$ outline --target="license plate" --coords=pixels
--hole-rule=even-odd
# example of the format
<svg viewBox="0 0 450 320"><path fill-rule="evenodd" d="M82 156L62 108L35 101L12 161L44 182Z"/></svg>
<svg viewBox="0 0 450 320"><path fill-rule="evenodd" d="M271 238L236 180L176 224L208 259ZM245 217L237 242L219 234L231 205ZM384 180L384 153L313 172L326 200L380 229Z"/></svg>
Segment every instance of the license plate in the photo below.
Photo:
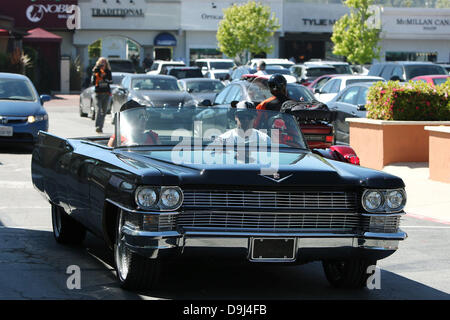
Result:
<svg viewBox="0 0 450 320"><path fill-rule="evenodd" d="M13 127L5 126L0 126L0 136L13 136Z"/></svg>
<svg viewBox="0 0 450 320"><path fill-rule="evenodd" d="M294 261L296 252L296 243L295 238L252 238L251 241L250 259L253 261Z"/></svg>

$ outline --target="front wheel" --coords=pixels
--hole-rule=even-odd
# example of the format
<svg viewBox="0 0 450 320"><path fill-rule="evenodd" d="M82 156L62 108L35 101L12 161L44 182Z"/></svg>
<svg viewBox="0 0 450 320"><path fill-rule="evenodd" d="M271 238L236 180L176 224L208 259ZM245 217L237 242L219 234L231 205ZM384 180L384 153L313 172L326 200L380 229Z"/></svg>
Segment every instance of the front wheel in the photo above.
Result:
<svg viewBox="0 0 450 320"><path fill-rule="evenodd" d="M63 208L59 206L52 204L51 208L52 212L52 220L53 232L55 240L59 243L64 244L81 244L86 236L86 230L80 223L76 221L64 212Z"/></svg>
<svg viewBox="0 0 450 320"><path fill-rule="evenodd" d="M81 98L80 97L79 109L79 113L80 117L87 117L87 113L84 113L83 111Z"/></svg>
<svg viewBox="0 0 450 320"><path fill-rule="evenodd" d="M356 289L361 289L367 285L367 281L370 275L368 271L368 267L376 265L376 260L361 259L353 259L333 261L322 261L323 267L326 277L330 284L337 288Z"/></svg>
<svg viewBox="0 0 450 320"><path fill-rule="evenodd" d="M122 229L124 223L123 216L123 212L121 211L117 219L116 232L116 237L114 247L114 258L117 275L122 288L130 290L145 289L150 289L155 286L159 275L160 267L160 262L157 260L153 260L137 254L133 252L126 246L125 239Z"/></svg>

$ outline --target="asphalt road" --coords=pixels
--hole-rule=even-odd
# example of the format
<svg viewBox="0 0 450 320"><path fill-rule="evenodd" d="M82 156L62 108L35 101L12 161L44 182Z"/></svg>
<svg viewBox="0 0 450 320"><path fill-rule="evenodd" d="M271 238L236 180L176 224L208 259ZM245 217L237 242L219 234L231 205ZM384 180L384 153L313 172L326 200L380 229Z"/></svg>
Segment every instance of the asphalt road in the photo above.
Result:
<svg viewBox="0 0 450 320"><path fill-rule="evenodd" d="M320 263L312 263L300 266L265 266L253 264L205 260L197 263L165 265L158 287L150 292L130 292L122 290L117 284L112 263L112 255L99 240L89 234L82 247L61 246L55 242L52 234L50 206L32 187L30 170L31 150L23 146L4 146L0 147L0 299L228 299L375 299L450 299L450 251L448 247L450 240L450 226L406 216L401 225L410 237L400 245L400 249L393 255L377 263L381 270L380 289L355 291L334 289L327 282ZM48 106L51 133L66 137L74 137L96 135L93 120L79 117L77 106ZM67 283L69 276L67 268L74 265L79 266L81 273L81 289L69 289ZM105 134L113 133L109 116L106 120Z"/></svg>

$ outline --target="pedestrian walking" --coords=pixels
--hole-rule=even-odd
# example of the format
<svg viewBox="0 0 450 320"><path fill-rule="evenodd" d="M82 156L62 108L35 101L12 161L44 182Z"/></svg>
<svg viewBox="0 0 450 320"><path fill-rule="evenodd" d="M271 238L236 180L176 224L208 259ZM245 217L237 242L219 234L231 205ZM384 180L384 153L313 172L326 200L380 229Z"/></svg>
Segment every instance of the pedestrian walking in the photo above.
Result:
<svg viewBox="0 0 450 320"><path fill-rule="evenodd" d="M104 122L107 110L110 103L111 95L110 83L112 83L111 67L107 59L101 56L97 61L93 69L92 79L92 83L95 87L95 125L97 133L103 133L103 128Z"/></svg>

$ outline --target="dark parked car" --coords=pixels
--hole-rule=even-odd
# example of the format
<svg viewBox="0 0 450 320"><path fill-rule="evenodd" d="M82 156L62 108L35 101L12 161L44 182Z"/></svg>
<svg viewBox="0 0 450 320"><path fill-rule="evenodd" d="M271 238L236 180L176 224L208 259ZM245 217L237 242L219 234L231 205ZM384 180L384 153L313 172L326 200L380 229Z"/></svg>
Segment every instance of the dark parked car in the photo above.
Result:
<svg viewBox="0 0 450 320"><path fill-rule="evenodd" d="M360 118L365 118L367 112L365 107L367 100L367 94L369 89L375 82L363 82L348 86L343 90L331 101L327 103L329 108L337 112L336 121L335 119L334 125L336 136L336 143L341 144L349 144L349 124L344 120L347 118L359 117Z"/></svg>
<svg viewBox="0 0 450 320"><path fill-rule="evenodd" d="M187 78L178 80L179 85L181 89L189 93L197 102L201 102L205 100L213 101L217 93L223 90L225 86L223 84L220 80L216 79L200 78Z"/></svg>
<svg viewBox="0 0 450 320"><path fill-rule="evenodd" d="M177 79L192 78L202 78L203 74L200 68L198 67L181 67L169 66L167 67L163 67L162 70L161 74L170 75L176 77Z"/></svg>
<svg viewBox="0 0 450 320"><path fill-rule="evenodd" d="M360 288L365 286L369 277L368 268L394 253L406 235L399 227L406 200L403 179L387 173L324 158L310 151L292 115L270 111L240 110L229 108L173 108L181 115L180 122L161 123L152 121L166 114L166 108L138 107L118 113L113 147L106 146L109 137L67 139L44 133L39 134L39 142L33 152L31 165L33 185L51 204L54 238L61 244L81 243L88 230L104 240L113 252L115 269L121 286L128 289L151 288L158 279L158 270L172 259L188 257L210 261L221 257L232 258L269 265L292 265L321 260L327 279L336 287ZM257 116L259 112L271 119L267 127L247 129L245 139L237 128ZM197 121L202 121L204 126L215 130L203 133ZM158 137L150 143L146 136ZM237 143L228 143L235 136Z"/></svg>
<svg viewBox="0 0 450 320"><path fill-rule="evenodd" d="M124 77L120 86L113 91L113 99L112 112L118 112L123 104L130 100L134 100L139 103L146 106L162 107L163 106L195 106L196 102L190 94L181 90L175 77L166 75L134 74L129 74Z"/></svg>
<svg viewBox="0 0 450 320"><path fill-rule="evenodd" d="M111 71L113 72L124 73L136 73L136 69L135 66L131 60L123 59L108 59L109 63L111 67Z"/></svg>
<svg viewBox="0 0 450 320"><path fill-rule="evenodd" d="M0 73L0 142L15 143L19 142L28 143L34 143L37 139L38 130L47 131L49 126L48 115L43 106L45 101L49 101L51 97L47 95L43 95L39 96L33 84L28 77L22 75L11 73Z"/></svg>
<svg viewBox="0 0 450 320"><path fill-rule="evenodd" d="M95 86L90 86L83 90L80 95L79 106L79 113L80 117L88 117L94 120L95 118L95 104L94 100L95 96ZM129 73L113 72L112 77L113 82L110 86L112 92L114 92L121 83L122 79ZM112 105L113 103L111 98L111 104L108 109L107 113L111 112Z"/></svg>
<svg viewBox="0 0 450 320"><path fill-rule="evenodd" d="M368 75L373 76L380 76L387 80L401 81L403 82L408 81L415 77L423 75L448 75L447 71L441 66L430 62L422 62L400 61L394 62L385 62L381 63L373 64L369 71Z"/></svg>

